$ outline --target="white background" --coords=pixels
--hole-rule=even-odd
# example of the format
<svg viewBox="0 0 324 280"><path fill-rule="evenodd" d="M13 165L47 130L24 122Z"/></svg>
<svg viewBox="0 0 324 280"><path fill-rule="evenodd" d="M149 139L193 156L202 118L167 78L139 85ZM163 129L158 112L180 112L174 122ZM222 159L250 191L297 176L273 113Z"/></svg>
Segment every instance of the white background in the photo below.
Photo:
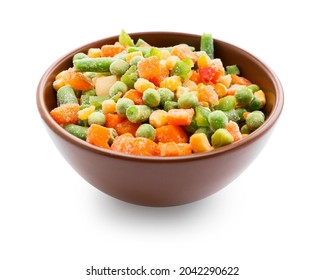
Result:
<svg viewBox="0 0 324 280"><path fill-rule="evenodd" d="M180 266L239 266L240 276L225 277L205 276L187 277L183 276L145 277L152 280L159 279L324 279L324 243L323 217L324 211L323 156L323 94L323 29L324 23L319 1L312 0L306 1L169 1L13 1L1 1L0 88L1 143L0 234L0 279L71 279L146 279L129 276L123 278L86 276L86 269L92 266L122 268L129 267L166 268L178 270ZM76 174L57 151L46 132L38 114L35 97L37 84L43 73L53 62L67 52L88 42L118 34L123 27L127 32L154 31L176 31L199 34L210 33L215 37L242 47L262 59L276 72L282 83L285 93L285 106L279 122L266 147L244 174L221 191L204 200L187 205L169 208L152 208L137 206L118 201L100 192Z"/></svg>

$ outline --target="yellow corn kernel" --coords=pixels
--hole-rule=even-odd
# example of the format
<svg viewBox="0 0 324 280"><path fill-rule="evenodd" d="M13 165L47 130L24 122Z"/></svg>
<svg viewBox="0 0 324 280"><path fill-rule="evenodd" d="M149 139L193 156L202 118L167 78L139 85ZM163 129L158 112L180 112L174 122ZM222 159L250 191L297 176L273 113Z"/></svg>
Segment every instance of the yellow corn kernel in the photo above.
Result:
<svg viewBox="0 0 324 280"><path fill-rule="evenodd" d="M194 133L190 138L190 144L192 149L194 153L206 152L212 150L212 147L205 133Z"/></svg>
<svg viewBox="0 0 324 280"><path fill-rule="evenodd" d="M190 90L188 91L197 91L198 87L196 83L190 80L186 80L188 81L183 82L182 86L186 87Z"/></svg>
<svg viewBox="0 0 324 280"><path fill-rule="evenodd" d="M160 56L159 56L161 60L165 60L172 55L170 53L168 50L161 49L163 50L160 50Z"/></svg>
<svg viewBox="0 0 324 280"><path fill-rule="evenodd" d="M180 59L178 56L170 55L171 56L167 57L166 61L166 65L165 65L168 70L172 70L173 69L176 62L181 60Z"/></svg>
<svg viewBox="0 0 324 280"><path fill-rule="evenodd" d="M87 54L89 58L96 58L101 57L101 49L99 48L91 48L89 49Z"/></svg>
<svg viewBox="0 0 324 280"><path fill-rule="evenodd" d="M181 87L181 78L178 76L170 76L172 77L167 77L160 83L160 87L164 87L170 89L170 90L175 92L180 85Z"/></svg>
<svg viewBox="0 0 324 280"><path fill-rule="evenodd" d="M189 89L187 87L179 86L178 87L176 91L176 95L177 99L179 99L181 95L187 92L189 92Z"/></svg>
<svg viewBox="0 0 324 280"><path fill-rule="evenodd" d="M153 127L157 128L167 124L167 117L168 113L166 111L162 110L156 110L154 111L153 111L149 118L149 122Z"/></svg>
<svg viewBox="0 0 324 280"><path fill-rule="evenodd" d="M201 54L203 55L200 55L197 61L198 68L206 67L211 65L211 61L210 57L206 54Z"/></svg>
<svg viewBox="0 0 324 280"><path fill-rule="evenodd" d="M265 93L261 90L257 91L254 94L255 97L260 100L261 104L260 103L260 108L263 108L265 106L266 102L266 98Z"/></svg>
<svg viewBox="0 0 324 280"><path fill-rule="evenodd" d="M65 80L61 77L60 78L55 80L53 83L53 88L57 91L62 87L66 85L67 84Z"/></svg>
<svg viewBox="0 0 324 280"><path fill-rule="evenodd" d="M250 134L242 134L242 138L244 138L248 136Z"/></svg>
<svg viewBox="0 0 324 280"><path fill-rule="evenodd" d="M102 112L105 114L111 113L115 113L116 111L116 102L114 100L110 99L106 100L105 99L102 103Z"/></svg>
<svg viewBox="0 0 324 280"><path fill-rule="evenodd" d="M201 101L200 103L199 101L199 105L203 107L209 108L209 103L206 101Z"/></svg>
<svg viewBox="0 0 324 280"><path fill-rule="evenodd" d="M227 87L228 89L231 84L232 78L230 74L226 75L224 75L219 77L218 82L223 84L224 86L225 84L226 89Z"/></svg>
<svg viewBox="0 0 324 280"><path fill-rule="evenodd" d="M221 83L218 83L214 85L214 88L217 94L220 98L226 96L227 94L227 89L225 85Z"/></svg>
<svg viewBox="0 0 324 280"><path fill-rule="evenodd" d="M155 88L155 85L151 82L146 79L142 78L138 78L134 85L134 88L140 92L143 93L146 89L151 88Z"/></svg>
<svg viewBox="0 0 324 280"><path fill-rule="evenodd" d="M56 75L55 80L57 80L63 77L63 76L67 71L68 73L68 70L64 70L62 71Z"/></svg>
<svg viewBox="0 0 324 280"><path fill-rule="evenodd" d="M80 120L84 120L88 119L89 115L95 111L95 106L93 105L90 106L85 108L79 111L78 112L78 117Z"/></svg>
<svg viewBox="0 0 324 280"><path fill-rule="evenodd" d="M126 62L129 63L131 62L129 61L133 60L131 59L137 56L143 57L143 55L141 51L134 51L136 52L127 53L126 56Z"/></svg>

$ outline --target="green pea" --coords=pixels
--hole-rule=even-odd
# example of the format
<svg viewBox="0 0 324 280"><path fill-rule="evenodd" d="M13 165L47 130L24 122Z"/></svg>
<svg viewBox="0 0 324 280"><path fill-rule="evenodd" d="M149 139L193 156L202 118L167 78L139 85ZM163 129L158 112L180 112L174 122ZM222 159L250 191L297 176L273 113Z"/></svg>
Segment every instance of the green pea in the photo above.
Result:
<svg viewBox="0 0 324 280"><path fill-rule="evenodd" d="M109 92L109 96L112 97L119 93L120 91L123 95L127 90L128 88L126 84L121 81L117 81L110 87Z"/></svg>
<svg viewBox="0 0 324 280"><path fill-rule="evenodd" d="M238 103L242 105L248 105L251 101L253 97L253 93L252 90L246 87L241 87L236 90L235 95L234 95Z"/></svg>
<svg viewBox="0 0 324 280"><path fill-rule="evenodd" d="M147 138L153 141L154 141L155 137L155 130L153 126L149 124L143 124L139 126L135 133L136 137L142 137Z"/></svg>
<svg viewBox="0 0 324 280"><path fill-rule="evenodd" d="M102 112L96 111L92 113L91 113L88 118L88 123L90 127L93 124L103 125L106 123L106 119L105 115Z"/></svg>
<svg viewBox="0 0 324 280"><path fill-rule="evenodd" d="M250 134L251 132L251 131L246 124L242 126L240 130L242 134Z"/></svg>
<svg viewBox="0 0 324 280"><path fill-rule="evenodd" d="M212 146L216 148L217 147L219 147L230 144L234 141L234 139L230 132L224 128L218 128L214 133L211 138Z"/></svg>
<svg viewBox="0 0 324 280"><path fill-rule="evenodd" d="M111 64L109 69L112 74L120 77L121 76L128 70L129 66L129 64L125 61L121 59L115 59Z"/></svg>
<svg viewBox="0 0 324 280"><path fill-rule="evenodd" d="M265 117L263 113L264 112L258 111L252 111L246 118L246 124L251 131L253 131L260 127L264 122L265 121Z"/></svg>
<svg viewBox="0 0 324 280"><path fill-rule="evenodd" d="M254 84L251 84L246 87L250 89L251 89L253 93L261 89L260 88L258 85Z"/></svg>
<svg viewBox="0 0 324 280"><path fill-rule="evenodd" d="M215 106L214 107L216 110L227 111L234 109L237 103L236 98L233 96L229 95L221 98L220 97L219 104Z"/></svg>
<svg viewBox="0 0 324 280"><path fill-rule="evenodd" d="M241 108L236 108L235 110L239 118L239 120L237 121L244 122L245 120L245 118L243 116L245 112L246 112L248 111L244 108L240 107Z"/></svg>
<svg viewBox="0 0 324 280"><path fill-rule="evenodd" d="M173 101L174 97L174 91L173 93L170 89L166 88L160 88L157 90L160 95L160 105L164 106L166 101Z"/></svg>
<svg viewBox="0 0 324 280"><path fill-rule="evenodd" d="M220 128L225 128L228 123L228 119L226 115L223 111L218 110L214 110L216 111L211 112L208 117L209 125L210 123L210 128L214 131L215 131Z"/></svg>
<svg viewBox="0 0 324 280"><path fill-rule="evenodd" d="M148 88L143 92L143 96L142 98L145 104L150 107L155 107L159 105L160 103L160 95L157 90L152 88Z"/></svg>
<svg viewBox="0 0 324 280"><path fill-rule="evenodd" d="M196 116L194 116L191 123L189 124L191 125L184 126L184 130L189 133L193 133L199 128L197 124L197 120Z"/></svg>
<svg viewBox="0 0 324 280"><path fill-rule="evenodd" d="M126 117L126 111L130 106L134 105L134 101L128 98L119 98L116 104L116 112L120 115Z"/></svg>
<svg viewBox="0 0 324 280"><path fill-rule="evenodd" d="M240 118L235 109L232 109L228 111L224 111L224 112L228 119L230 122L230 120L236 122L240 121Z"/></svg>
<svg viewBox="0 0 324 280"><path fill-rule="evenodd" d="M184 109L194 108L196 105L197 107L199 102L197 96L192 92L185 92L179 97L178 102L179 108Z"/></svg>

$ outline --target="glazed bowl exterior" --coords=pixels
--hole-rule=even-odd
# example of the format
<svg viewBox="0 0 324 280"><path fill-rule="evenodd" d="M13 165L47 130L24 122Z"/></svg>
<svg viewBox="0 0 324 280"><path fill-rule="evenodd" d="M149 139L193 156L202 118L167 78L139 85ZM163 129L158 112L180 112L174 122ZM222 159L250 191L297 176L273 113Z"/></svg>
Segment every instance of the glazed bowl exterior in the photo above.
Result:
<svg viewBox="0 0 324 280"><path fill-rule="evenodd" d="M112 44L118 40L118 35L86 44L68 53L51 65L42 77L38 85L36 99L40 115L50 136L57 148L70 165L87 181L96 188L113 197L130 203L148 206L172 206L190 203L212 195L230 183L242 173L258 155L266 144L281 113L284 102L284 93L279 80L273 71L264 63L253 55L238 47L214 38L215 57L222 59L224 65L238 64L242 75L260 86L266 94L267 103L264 109L266 120L262 126L247 137L235 143L214 150L209 152L176 157L149 157L129 155L99 148L85 142L68 133L52 119L49 113L56 105L56 95L52 85L56 75L60 72L72 66L72 56L79 52L84 52L93 47L100 47L105 44ZM154 46L166 47L182 43L186 43L199 49L200 45L200 35L172 32L143 32L130 34L134 40L141 38Z"/></svg>

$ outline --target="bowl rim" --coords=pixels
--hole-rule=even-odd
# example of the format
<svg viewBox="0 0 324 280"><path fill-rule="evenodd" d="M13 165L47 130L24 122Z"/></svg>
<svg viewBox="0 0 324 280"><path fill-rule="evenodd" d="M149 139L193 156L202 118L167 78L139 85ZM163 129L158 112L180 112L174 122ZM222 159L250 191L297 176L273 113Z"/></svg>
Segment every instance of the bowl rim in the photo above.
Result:
<svg viewBox="0 0 324 280"><path fill-rule="evenodd" d="M56 65L64 61L68 58L72 58L73 54L86 47L95 44L118 37L118 35L114 35L90 42L83 45L68 52L52 63L44 73L39 81L36 92L36 102L39 113L45 124L56 134L68 142L81 148L95 153L100 155L123 160L145 162L154 162L163 163L191 161L214 157L221 154L228 153L241 147L245 146L261 137L264 133L271 129L276 123L282 111L284 103L284 93L282 85L279 79L273 70L263 61L256 56L242 48L217 38L213 37L214 43L221 42L221 43L238 49L246 55L255 60L266 70L274 84L276 95L276 101L272 110L262 126L244 138L239 141L220 147L208 152L197 153L193 153L189 155L164 157L158 156L147 156L133 155L97 147L87 142L76 137L65 130L58 124L54 120L50 115L48 110L46 109L45 100L43 92L46 86L46 80L48 79ZM201 37L201 35L181 32L155 31L146 31L144 32L128 33L132 37L139 36L143 34L148 35L155 35L155 36L168 34L180 36L184 36Z"/></svg>

